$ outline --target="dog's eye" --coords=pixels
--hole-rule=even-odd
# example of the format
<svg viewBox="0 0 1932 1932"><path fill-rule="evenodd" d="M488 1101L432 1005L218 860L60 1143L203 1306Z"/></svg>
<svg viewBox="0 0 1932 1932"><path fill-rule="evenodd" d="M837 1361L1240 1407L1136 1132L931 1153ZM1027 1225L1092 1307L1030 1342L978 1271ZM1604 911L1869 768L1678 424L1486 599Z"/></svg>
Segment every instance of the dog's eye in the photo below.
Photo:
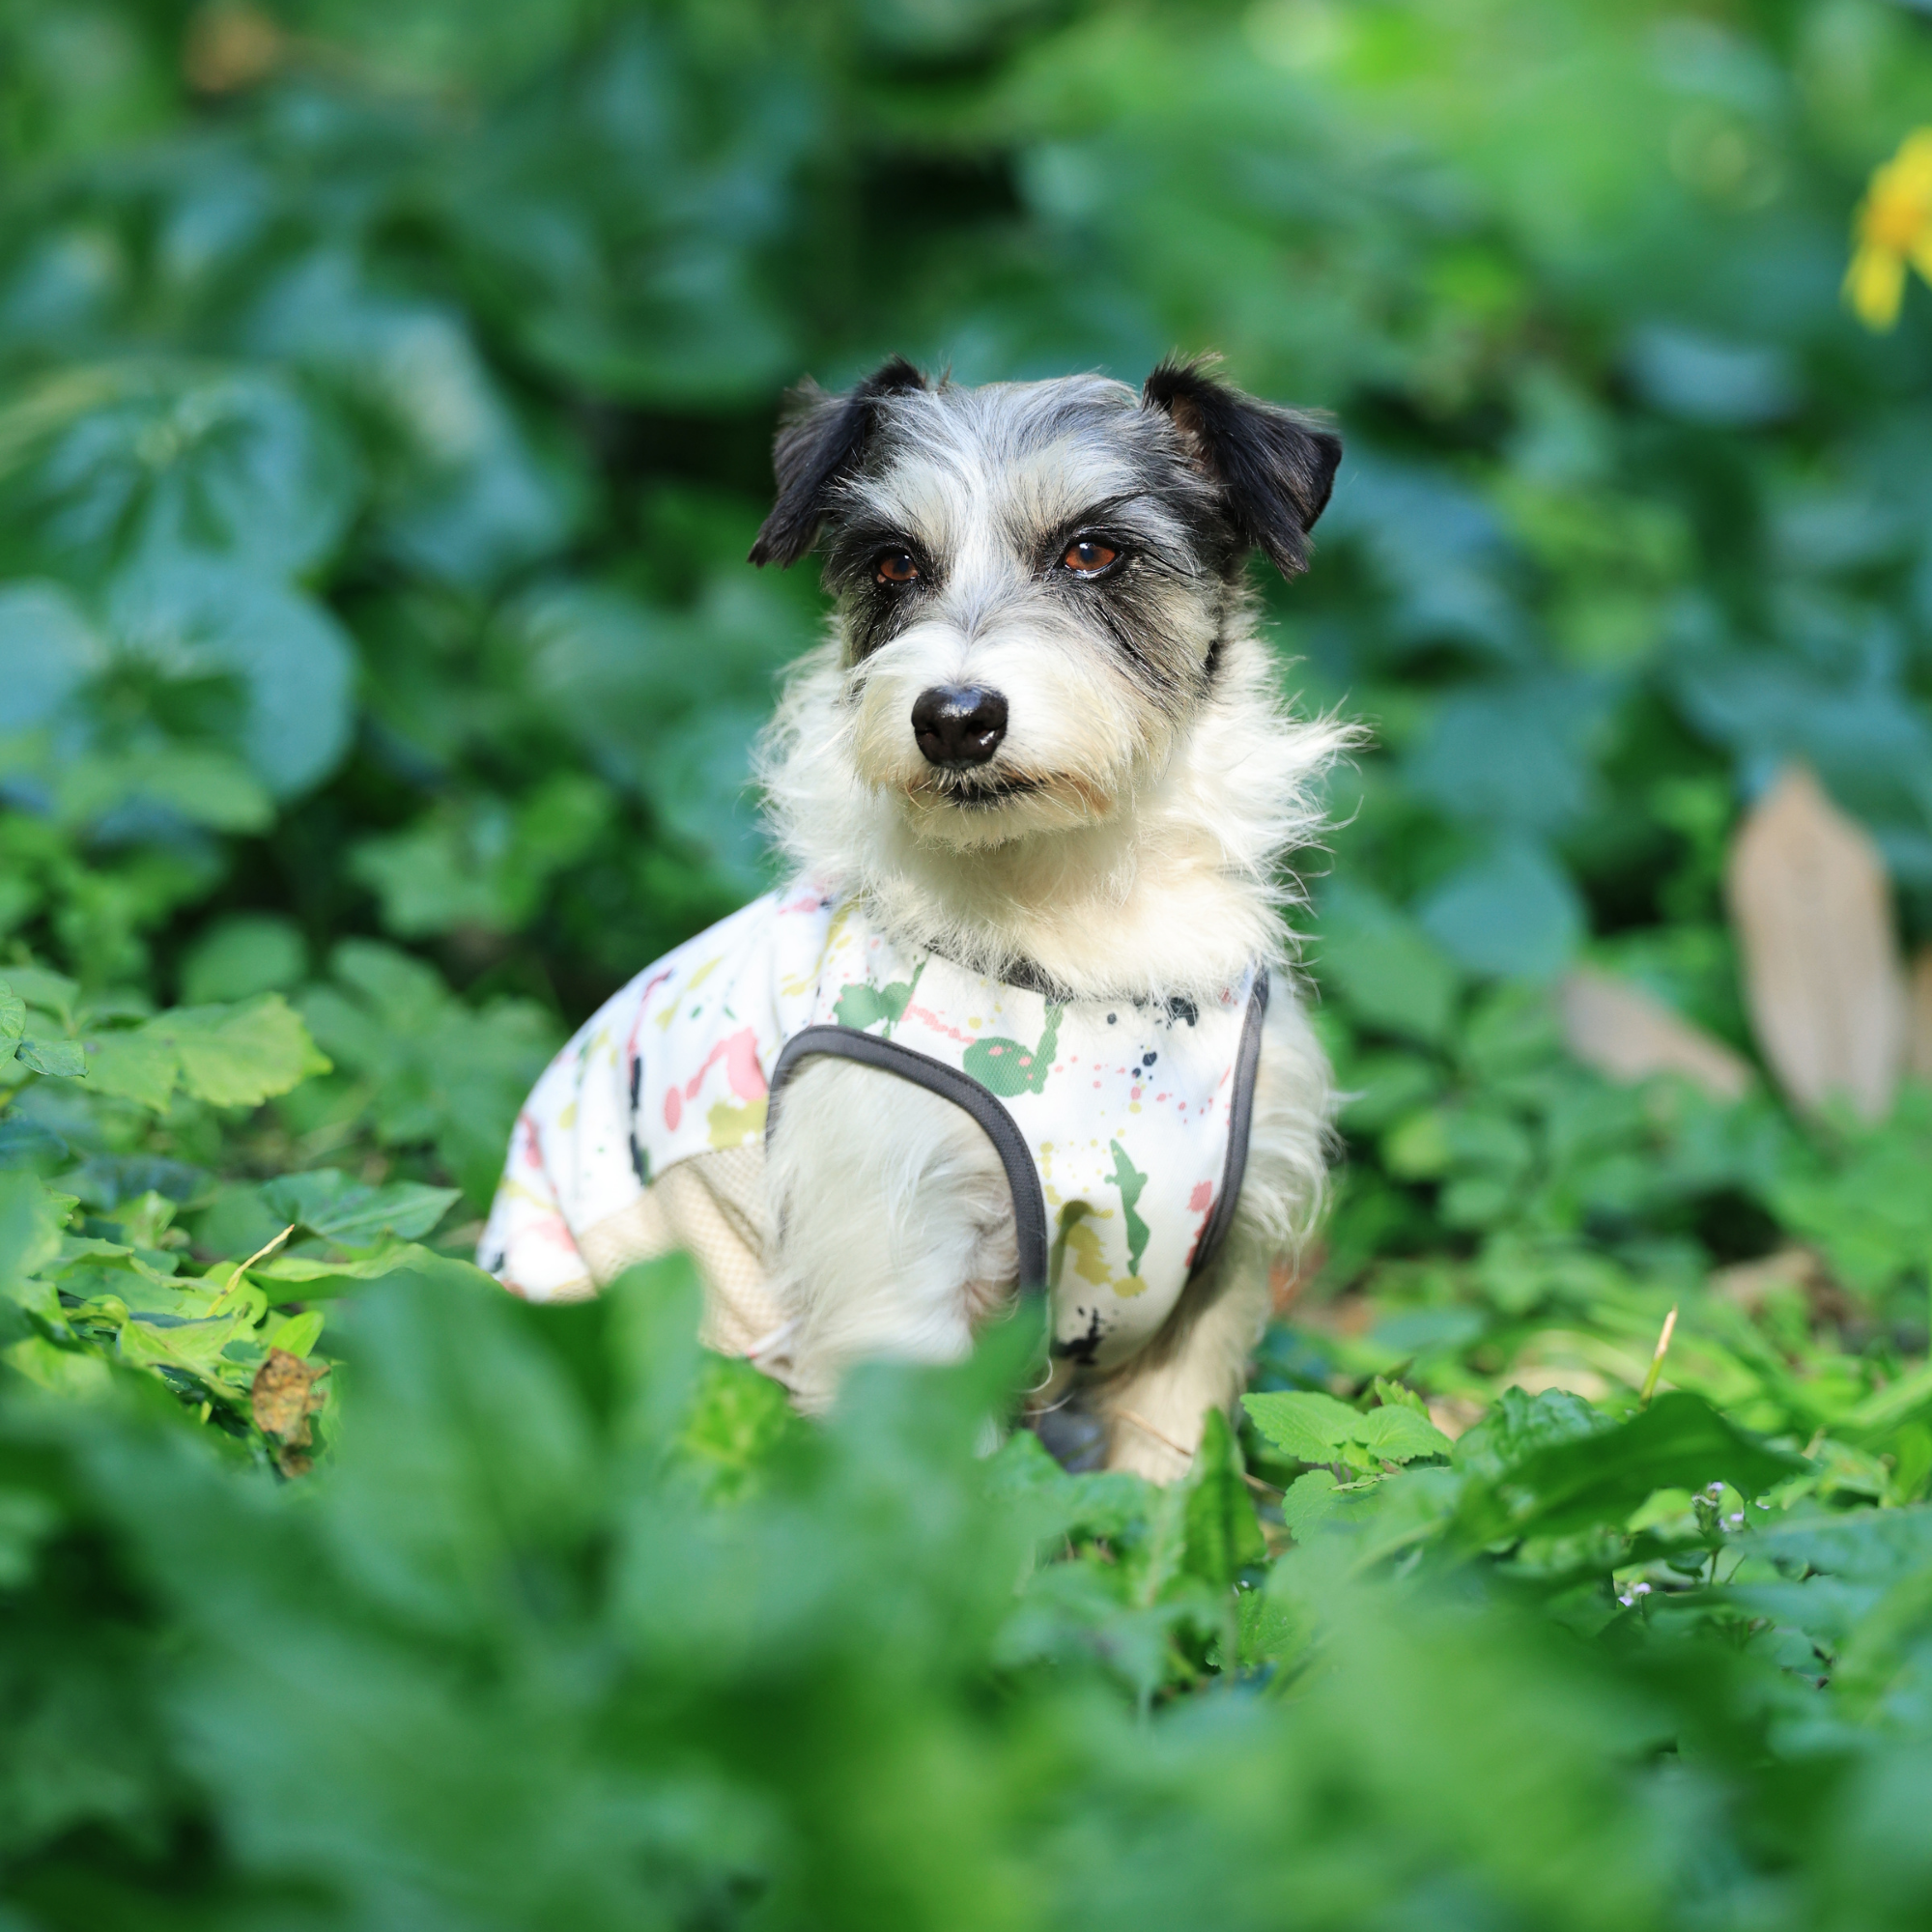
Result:
<svg viewBox="0 0 1932 1932"><path fill-rule="evenodd" d="M875 581L881 583L903 584L917 581L921 574L915 561L909 553L899 550L886 551L875 558L873 566Z"/></svg>
<svg viewBox="0 0 1932 1932"><path fill-rule="evenodd" d="M1114 547L1096 539L1081 539L1071 543L1060 560L1063 567L1079 576L1094 576L1104 571L1118 559L1120 552Z"/></svg>

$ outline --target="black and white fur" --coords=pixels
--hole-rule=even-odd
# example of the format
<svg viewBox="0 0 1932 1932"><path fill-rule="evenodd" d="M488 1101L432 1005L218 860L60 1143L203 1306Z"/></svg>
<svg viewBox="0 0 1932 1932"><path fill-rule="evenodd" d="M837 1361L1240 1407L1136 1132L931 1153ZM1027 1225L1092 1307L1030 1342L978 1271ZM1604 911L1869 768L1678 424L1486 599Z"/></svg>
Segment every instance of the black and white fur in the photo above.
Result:
<svg viewBox="0 0 1932 1932"><path fill-rule="evenodd" d="M830 639L796 668L762 751L761 775L778 838L801 871L864 895L880 926L977 970L1083 998L1164 1001L1213 997L1259 956L1274 971L1246 1175L1229 1242L1143 1355L1088 1386L1064 1363L1041 1402L1078 1404L1099 1421L1109 1464L1166 1480L1182 1472L1208 1408L1234 1404L1269 1305L1269 1276L1310 1228L1322 1196L1330 1106L1329 1072L1294 994L1283 861L1318 834L1315 781L1351 735L1338 723L1295 721L1281 705L1244 576L1254 548L1289 577L1301 571L1340 457L1339 439L1309 419L1242 396L1196 364L1163 364L1139 390L1096 375L974 388L933 382L895 359L843 396L802 388L776 443L777 497L751 560L789 566L821 542L838 609ZM842 1366L868 1353L943 1360L964 1352L976 1326L1009 1304L1017 1272L1010 1198L994 1148L968 1116L929 1092L858 1064L823 1058L794 1076L766 1160L775 1296L786 1319L785 1376L808 1406L829 1400ZM912 724L921 694L950 688L1004 697L1005 732L984 761L931 761Z"/></svg>

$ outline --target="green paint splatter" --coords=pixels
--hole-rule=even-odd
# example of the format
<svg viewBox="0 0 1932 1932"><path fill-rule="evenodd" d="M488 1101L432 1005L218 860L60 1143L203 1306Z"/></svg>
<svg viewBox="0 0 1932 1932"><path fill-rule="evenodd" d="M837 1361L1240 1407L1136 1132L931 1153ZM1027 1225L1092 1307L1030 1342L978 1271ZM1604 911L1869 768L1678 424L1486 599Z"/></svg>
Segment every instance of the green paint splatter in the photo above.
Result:
<svg viewBox="0 0 1932 1932"><path fill-rule="evenodd" d="M1149 1176L1134 1167L1121 1143L1116 1139L1109 1144L1114 1156L1115 1171L1109 1181L1119 1188L1122 1196L1123 1218L1128 1239L1129 1275L1137 1279L1150 1234L1148 1226L1135 1209Z"/></svg>
<svg viewBox="0 0 1932 1932"><path fill-rule="evenodd" d="M963 1070L998 1097L1009 1097L1042 1091L1057 1048L1058 1029L1065 1006L1056 1004L1047 1006L1045 1027L1038 1044L1030 1050L1020 1041L1003 1037L978 1038L967 1047L962 1062Z"/></svg>
<svg viewBox="0 0 1932 1932"><path fill-rule="evenodd" d="M893 1028L903 1015L923 971L925 960L922 959L910 981L895 981L881 987L867 982L853 982L842 989L835 1006L834 1015L838 1024L863 1031L884 1021L883 1037L889 1037Z"/></svg>

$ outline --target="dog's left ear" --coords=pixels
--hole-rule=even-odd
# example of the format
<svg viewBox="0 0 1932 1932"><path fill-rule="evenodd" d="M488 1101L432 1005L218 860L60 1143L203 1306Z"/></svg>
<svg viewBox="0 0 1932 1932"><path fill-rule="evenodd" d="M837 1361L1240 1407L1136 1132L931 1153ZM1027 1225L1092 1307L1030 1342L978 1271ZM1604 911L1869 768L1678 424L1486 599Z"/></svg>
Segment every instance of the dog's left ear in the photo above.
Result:
<svg viewBox="0 0 1932 1932"><path fill-rule="evenodd" d="M810 551L837 482L856 465L873 427L878 399L892 393L925 387L923 372L902 357L894 356L846 394L827 394L809 379L789 393L773 453L778 497L757 534L748 559L758 567L773 561L787 568Z"/></svg>
<svg viewBox="0 0 1932 1932"><path fill-rule="evenodd" d="M1204 361L1165 361L1148 377L1142 396L1146 405L1169 414L1198 462L1219 486L1236 533L1244 543L1262 548L1285 577L1292 577L1307 569L1307 535L1327 503L1343 448L1338 436L1296 414L1250 397L1206 374Z"/></svg>

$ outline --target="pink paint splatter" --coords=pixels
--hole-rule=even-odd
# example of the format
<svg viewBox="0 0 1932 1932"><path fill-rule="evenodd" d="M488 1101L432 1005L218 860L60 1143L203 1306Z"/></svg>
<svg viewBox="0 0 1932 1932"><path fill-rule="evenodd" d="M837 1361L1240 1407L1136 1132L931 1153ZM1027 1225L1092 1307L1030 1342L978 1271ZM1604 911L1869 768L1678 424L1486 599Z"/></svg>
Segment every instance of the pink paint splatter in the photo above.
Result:
<svg viewBox="0 0 1932 1932"><path fill-rule="evenodd" d="M1204 1180L1196 1183L1190 1194L1189 1210L1203 1216L1189 1244L1183 1266L1191 1269L1203 1236L1206 1232L1208 1216L1213 1201L1212 1183Z"/></svg>
<svg viewBox="0 0 1932 1932"><path fill-rule="evenodd" d="M929 1030L965 1044L972 1044L976 1037L970 1033L957 1030L947 1024L932 1010L923 1007L908 1006L907 1016L917 1018Z"/></svg>
<svg viewBox="0 0 1932 1932"><path fill-rule="evenodd" d="M747 1027L718 1042L680 1092L675 1086L666 1092L665 1116L668 1127L676 1131L686 1102L695 1102L710 1069L723 1060L730 1092L741 1102L767 1096L769 1088L757 1056L755 1030Z"/></svg>

